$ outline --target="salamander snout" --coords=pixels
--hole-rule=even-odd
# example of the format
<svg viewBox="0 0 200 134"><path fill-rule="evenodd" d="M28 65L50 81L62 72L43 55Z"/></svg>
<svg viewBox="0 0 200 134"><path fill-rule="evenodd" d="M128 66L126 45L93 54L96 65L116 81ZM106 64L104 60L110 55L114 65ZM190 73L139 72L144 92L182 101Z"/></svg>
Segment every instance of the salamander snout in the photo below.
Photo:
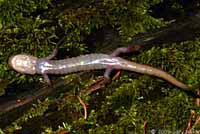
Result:
<svg viewBox="0 0 200 134"><path fill-rule="evenodd" d="M27 74L35 74L36 72L36 65L37 57L36 57L29 55L21 54L19 55L11 56L9 59L8 63L9 65L10 66L15 70L20 73Z"/></svg>

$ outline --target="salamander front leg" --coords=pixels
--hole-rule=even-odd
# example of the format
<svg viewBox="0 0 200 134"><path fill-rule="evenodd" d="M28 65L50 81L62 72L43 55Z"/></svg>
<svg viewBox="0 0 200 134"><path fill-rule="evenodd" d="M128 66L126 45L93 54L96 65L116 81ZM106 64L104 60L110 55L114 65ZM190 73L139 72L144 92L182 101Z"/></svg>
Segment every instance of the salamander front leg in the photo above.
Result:
<svg viewBox="0 0 200 134"><path fill-rule="evenodd" d="M52 85L50 80L47 74L45 72L43 75L45 81L47 82L48 86L51 86Z"/></svg>
<svg viewBox="0 0 200 134"><path fill-rule="evenodd" d="M50 60L56 56L58 52L58 48L55 48L52 53L48 56L43 59L45 59Z"/></svg>

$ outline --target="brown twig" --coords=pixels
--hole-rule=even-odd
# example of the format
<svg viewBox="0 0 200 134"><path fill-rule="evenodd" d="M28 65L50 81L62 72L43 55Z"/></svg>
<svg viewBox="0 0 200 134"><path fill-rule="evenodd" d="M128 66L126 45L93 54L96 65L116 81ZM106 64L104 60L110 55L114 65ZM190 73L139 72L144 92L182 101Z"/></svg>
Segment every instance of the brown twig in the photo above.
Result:
<svg viewBox="0 0 200 134"><path fill-rule="evenodd" d="M55 133L58 134L68 134L70 132L66 130L62 130Z"/></svg>
<svg viewBox="0 0 200 134"><path fill-rule="evenodd" d="M200 98L196 98L195 104L198 108L200 104ZM200 87L197 92L197 95L200 96Z"/></svg>
<svg viewBox="0 0 200 134"><path fill-rule="evenodd" d="M88 94L97 90L105 86L106 83L108 83L109 79L107 79L104 77L97 79L94 84L93 84L88 88L81 91L81 93L88 93Z"/></svg>
<svg viewBox="0 0 200 134"><path fill-rule="evenodd" d="M191 110L190 116L188 122L187 127L184 131L184 134L192 134L192 127L194 126L195 127L199 124L200 120L200 115L197 115L196 119L194 124L192 124L192 119L193 119L195 115L195 111L193 110ZM199 107L200 105L200 98L197 98L195 101L195 106ZM200 95L200 86L197 92L197 95Z"/></svg>
<svg viewBox="0 0 200 134"><path fill-rule="evenodd" d="M28 92L21 96L23 96L23 97L19 99L14 99L1 104L0 105L0 112L3 112L4 113L16 108L17 108L30 103L37 99L45 98L45 96L51 93L56 89L61 86L67 84L66 81L61 81L54 83L54 86L52 87L46 87L46 86L42 88L31 94Z"/></svg>
<svg viewBox="0 0 200 134"><path fill-rule="evenodd" d="M144 122L144 134L147 134L148 123L146 119Z"/></svg>
<svg viewBox="0 0 200 134"><path fill-rule="evenodd" d="M120 76L121 72L122 71L118 71L113 77L112 80L115 80Z"/></svg>
<svg viewBox="0 0 200 134"><path fill-rule="evenodd" d="M200 122L200 115L198 115L194 124L194 126L197 126Z"/></svg>
<svg viewBox="0 0 200 134"><path fill-rule="evenodd" d="M86 105L83 101L78 95L77 97L79 101L83 107L84 111L84 119L87 119L87 106Z"/></svg>
<svg viewBox="0 0 200 134"><path fill-rule="evenodd" d="M189 119L187 124L187 128L185 129L184 134L192 134L192 120L195 114L195 111L193 110L191 110Z"/></svg>

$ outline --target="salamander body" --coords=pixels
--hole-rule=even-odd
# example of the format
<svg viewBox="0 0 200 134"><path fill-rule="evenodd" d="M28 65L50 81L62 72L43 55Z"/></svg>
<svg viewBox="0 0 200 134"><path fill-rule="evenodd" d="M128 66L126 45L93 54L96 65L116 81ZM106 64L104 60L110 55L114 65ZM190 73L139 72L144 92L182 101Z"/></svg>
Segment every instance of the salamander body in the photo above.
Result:
<svg viewBox="0 0 200 134"><path fill-rule="evenodd" d="M84 55L72 58L60 60L50 60L47 58L39 58L29 55L19 55L13 56L9 58L9 64L12 68L21 73L28 74L59 74L65 74L72 73L80 71L92 70L101 69L105 69L109 67L116 69L132 71L139 73L146 74L158 77L163 79L167 81L180 88L187 90L191 89L192 88L183 83L179 81L171 75L164 71L147 65L140 64L126 60L122 58L118 57L114 57L110 55L102 54L90 54L88 55Z"/></svg>

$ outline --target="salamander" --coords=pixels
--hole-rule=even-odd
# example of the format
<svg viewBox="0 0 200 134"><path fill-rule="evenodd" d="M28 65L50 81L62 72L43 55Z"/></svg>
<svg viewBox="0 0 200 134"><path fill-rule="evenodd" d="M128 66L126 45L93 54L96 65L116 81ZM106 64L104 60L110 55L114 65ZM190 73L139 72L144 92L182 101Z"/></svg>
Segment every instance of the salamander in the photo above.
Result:
<svg viewBox="0 0 200 134"><path fill-rule="evenodd" d="M66 74L89 70L103 69L107 70L105 74L106 77L109 77L110 71L113 69L125 70L155 76L161 78L182 89L186 90L190 90L192 88L191 87L181 82L168 73L160 69L155 68L147 65L141 64L126 60L122 58L115 56L123 49L119 48L114 54L115 55L99 54L91 54L60 60L53 60L51 59L55 56L55 52L53 52L50 56L43 58L38 58L30 55L22 54L16 55L9 58L9 65L15 70L20 73L33 75L36 74L42 74L47 82L47 83L51 83L50 82L48 78L48 74Z"/></svg>

